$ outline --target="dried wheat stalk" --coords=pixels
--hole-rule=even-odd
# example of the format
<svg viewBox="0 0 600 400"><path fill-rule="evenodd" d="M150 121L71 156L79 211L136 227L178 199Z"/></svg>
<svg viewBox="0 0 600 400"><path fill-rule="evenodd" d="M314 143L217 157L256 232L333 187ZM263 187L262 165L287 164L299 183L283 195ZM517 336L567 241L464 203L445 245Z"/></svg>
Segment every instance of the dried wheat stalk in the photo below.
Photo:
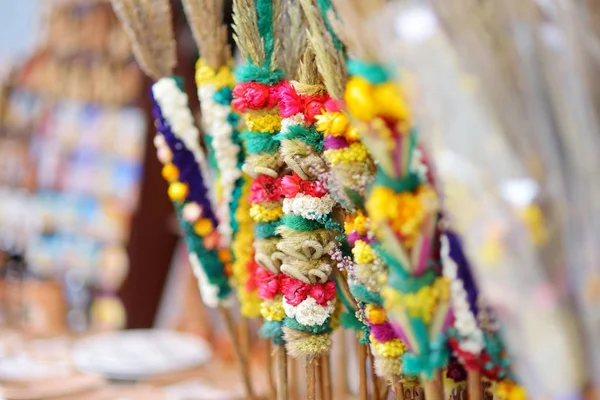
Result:
<svg viewBox="0 0 600 400"><path fill-rule="evenodd" d="M293 80L298 79L298 66L302 57L306 44L306 22L300 4L297 0L283 0L283 10L281 20L277 20L276 28L277 26L276 37L281 38L280 52L277 56L277 63L285 72L288 79Z"/></svg>
<svg viewBox="0 0 600 400"><path fill-rule="evenodd" d="M173 34L170 0L110 0L116 13L131 41L134 54L138 63L147 75L156 80L171 74L176 62L176 46Z"/></svg>
<svg viewBox="0 0 600 400"><path fill-rule="evenodd" d="M231 57L231 51L227 41L227 27L223 22L224 0L182 0L184 7L194 38L202 56L208 66L215 70L226 64Z"/></svg>
<svg viewBox="0 0 600 400"><path fill-rule="evenodd" d="M272 18L273 30L273 37L274 43L273 52L269 69L274 70L280 66L283 60L281 59L283 50L283 39L285 36L285 30L283 26L283 20L285 13L285 8L282 0L272 0L273 10Z"/></svg>
<svg viewBox="0 0 600 400"><path fill-rule="evenodd" d="M233 0L233 22L234 38L245 61L251 60L255 65L263 65L266 58L264 47L259 32L257 18L257 14L255 9L253 0Z"/></svg>
<svg viewBox="0 0 600 400"><path fill-rule="evenodd" d="M308 38L316 57L316 62L318 70L323 78L325 85L330 96L336 99L342 99L347 78L344 55L336 49L331 35L327 29L324 19L316 5L315 0L301 0L301 4L309 27L308 32Z"/></svg>

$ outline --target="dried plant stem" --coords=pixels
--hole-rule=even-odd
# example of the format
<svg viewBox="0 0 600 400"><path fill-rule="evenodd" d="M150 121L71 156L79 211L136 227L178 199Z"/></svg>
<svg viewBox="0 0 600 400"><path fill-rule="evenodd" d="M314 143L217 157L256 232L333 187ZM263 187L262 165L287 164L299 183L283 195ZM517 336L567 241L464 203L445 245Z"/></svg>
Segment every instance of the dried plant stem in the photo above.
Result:
<svg viewBox="0 0 600 400"><path fill-rule="evenodd" d="M373 397L376 399L380 399L380 394L377 375L375 373L375 362L374 357L370 348L370 347L366 346L364 347L367 347L367 351L369 362L369 364L371 368L371 380L373 393Z"/></svg>
<svg viewBox="0 0 600 400"><path fill-rule="evenodd" d="M275 382L275 378L273 372L273 350L272 345L270 340L265 340L265 349L264 353L265 359L265 363L267 370L267 374L269 389L270 390L269 397L271 399L276 399L277 390Z"/></svg>
<svg viewBox="0 0 600 400"><path fill-rule="evenodd" d="M321 362L320 367L321 377L320 382L322 382L321 392L322 394L322 400L332 400L333 392L332 392L331 369L330 354L329 353L321 355Z"/></svg>
<svg viewBox="0 0 600 400"><path fill-rule="evenodd" d="M404 400L404 388L400 376L395 376L392 383L394 392L394 396L395 400Z"/></svg>
<svg viewBox="0 0 600 400"><path fill-rule="evenodd" d="M342 398L345 398L347 391L347 363L346 340L345 330L338 330L337 334L338 336L335 342L337 343L335 369L336 367L336 375L335 379L336 383L336 388L335 390L336 394Z"/></svg>
<svg viewBox="0 0 600 400"><path fill-rule="evenodd" d="M293 359L285 358L288 360L289 370L289 377L291 378L289 382L289 387L291 394L291 398L295 400L299 398L298 387L299 368L298 367L299 360L292 358Z"/></svg>
<svg viewBox="0 0 600 400"><path fill-rule="evenodd" d="M380 385L381 383L380 389L381 387L382 396L379 398L382 400L386 400L388 397L390 390L390 386L388 382L382 379L380 379Z"/></svg>
<svg viewBox="0 0 600 400"><path fill-rule="evenodd" d="M247 354L245 354L242 350L239 338L237 332L234 320L229 309L219 304L219 311L226 324L228 330L230 334L234 349L239 362L246 392L246 397L249 399L255 399L252 384Z"/></svg>
<svg viewBox="0 0 600 400"><path fill-rule="evenodd" d="M307 400L316 400L316 359L307 356L306 361L306 396Z"/></svg>
<svg viewBox="0 0 600 400"><path fill-rule="evenodd" d="M468 396L469 400L483 400L483 390L481 380L481 372L478 370L468 370L467 373L468 392Z"/></svg>
<svg viewBox="0 0 600 400"><path fill-rule="evenodd" d="M277 345L276 349L277 359L277 400L288 400L288 391L287 368L287 354L285 349L285 345Z"/></svg>
<svg viewBox="0 0 600 400"><path fill-rule="evenodd" d="M444 400L444 395L443 382L441 374L441 370L437 369L434 376L431 380L427 378L422 379L423 384L424 388L424 394L426 399L431 400Z"/></svg>
<svg viewBox="0 0 600 400"><path fill-rule="evenodd" d="M358 358L359 380L359 400L368 400L367 379L367 368L366 364L367 352L366 345L360 343L357 336L357 350Z"/></svg>

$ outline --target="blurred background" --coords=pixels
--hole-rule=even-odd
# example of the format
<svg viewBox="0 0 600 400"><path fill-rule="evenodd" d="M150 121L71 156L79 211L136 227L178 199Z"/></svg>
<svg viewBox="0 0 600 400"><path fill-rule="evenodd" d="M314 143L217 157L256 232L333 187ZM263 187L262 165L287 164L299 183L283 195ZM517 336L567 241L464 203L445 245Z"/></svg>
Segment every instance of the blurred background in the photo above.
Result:
<svg viewBox="0 0 600 400"><path fill-rule="evenodd" d="M45 398L39 390L62 394L104 382L97 398L163 398L165 385L185 382L173 389L195 398L192 393L205 393L199 398L232 398L238 375L221 373L222 367L231 369L233 355L229 340L209 310L204 309L186 255L152 142L155 131L147 93L150 83L135 63L128 40L107 1L89 0L0 0L0 215L0 398ZM176 361L166 356L157 364L174 364L174 371L204 364L212 354L219 354L220 360L211 362L212 371L172 377L153 373L153 384L138 379L149 373L132 366L124 380L138 382L133 386L106 387L104 377L115 378L114 359L88 366L85 361L108 351L121 352L127 347L131 361L153 363L145 355L155 352L161 343L176 353L179 345L181 353ZM173 2L178 47L178 74L185 78L193 111L199 112L193 77L197 51L179 2ZM118 331L125 328L154 328L120 343L118 339L76 347L93 333ZM73 359L96 375L83 377L71 366ZM245 325L240 332L243 346L249 347L251 327ZM57 388L56 375L72 378L73 384ZM206 378L211 384L186 381L189 376ZM166 333L177 331L189 336L173 337ZM217 390L215 386L228 387L225 395ZM71 398L93 398L90 393ZM259 346L255 353L265 355Z"/></svg>

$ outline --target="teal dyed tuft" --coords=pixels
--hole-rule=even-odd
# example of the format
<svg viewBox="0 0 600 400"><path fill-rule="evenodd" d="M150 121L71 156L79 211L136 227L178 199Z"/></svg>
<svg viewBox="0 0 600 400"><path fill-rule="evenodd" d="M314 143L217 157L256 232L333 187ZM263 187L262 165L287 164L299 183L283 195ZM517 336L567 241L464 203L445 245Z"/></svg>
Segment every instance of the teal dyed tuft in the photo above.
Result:
<svg viewBox="0 0 600 400"><path fill-rule="evenodd" d="M330 326L330 317L328 317L326 321L321 325L316 325L310 326L301 324L293 318L286 317L284 320L283 325L288 328L309 333L315 335L326 333L331 333L332 329Z"/></svg>
<svg viewBox="0 0 600 400"><path fill-rule="evenodd" d="M266 239L278 236L277 235L276 230L281 224L279 220L275 221L260 223L255 223L254 229L255 235L257 239Z"/></svg>
<svg viewBox="0 0 600 400"><path fill-rule="evenodd" d="M287 132L282 132L276 135L275 138L277 140L287 140L298 139L311 146L316 152L321 153L323 150L323 137L322 133L318 132L313 124L310 127L298 125L292 125L288 127Z"/></svg>
<svg viewBox="0 0 600 400"><path fill-rule="evenodd" d="M419 354L411 353L404 354L402 358L403 369L403 373L407 375L414 376L424 375L431 380L434 376L435 370L442 368L447 364L450 355L448 347L446 345L446 339L445 335L441 334L433 342L428 342L426 338L423 340L422 335L427 335L427 333L418 332L418 341L423 341L425 345L419 347L427 350Z"/></svg>
<svg viewBox="0 0 600 400"><path fill-rule="evenodd" d="M260 336L272 339L273 344L278 345L282 345L286 343L283 338L282 323L278 321L268 321L264 320L262 325L259 331Z"/></svg>
<svg viewBox="0 0 600 400"><path fill-rule="evenodd" d="M398 273L396 268L390 268L388 278L388 285L399 291L406 293L415 293L422 287L431 285L437 277L433 270L428 270L423 274L419 276L409 276L411 275L404 276Z"/></svg>
<svg viewBox="0 0 600 400"><path fill-rule="evenodd" d="M215 152L213 146L212 147L213 138L210 134L206 134L205 136L204 134L204 140L208 150L208 161L209 165L213 170L218 171L218 165Z"/></svg>
<svg viewBox="0 0 600 400"><path fill-rule="evenodd" d="M386 70L379 64L373 63L369 63L361 60L353 59L348 61L348 71L350 75L354 75L362 77L374 85L381 84L386 82L390 79L388 74Z"/></svg>
<svg viewBox="0 0 600 400"><path fill-rule="evenodd" d="M421 183L420 177L415 173L410 173L405 177L401 179L392 178L386 175L379 167L377 173L374 184L384 186L393 190L397 193L416 190Z"/></svg>
<svg viewBox="0 0 600 400"><path fill-rule="evenodd" d="M273 25L275 21L273 21L273 7L272 0L256 0L255 3L256 13L258 17L258 28L263 44L266 56L265 65L266 67L270 66L271 61L274 49L274 40Z"/></svg>
<svg viewBox="0 0 600 400"><path fill-rule="evenodd" d="M373 243L372 246L375 251L380 258L388 265L390 272L396 272L401 279L409 278L409 275L405 269L396 258L391 256L387 251L383 249L382 245L379 243Z"/></svg>
<svg viewBox="0 0 600 400"><path fill-rule="evenodd" d="M174 80L177 86L180 90L185 92L184 83L184 81L182 77L177 75L171 75L170 77Z"/></svg>
<svg viewBox="0 0 600 400"><path fill-rule="evenodd" d="M258 154L263 153L274 154L277 152L280 143L274 139L274 135L267 132L256 132L245 131L241 134L241 138L244 140L246 150L248 154Z"/></svg>
<svg viewBox="0 0 600 400"><path fill-rule="evenodd" d="M358 331L362 329L364 325L363 324L356 316L354 312L345 312L341 314L340 318L340 322L342 326L346 329L350 329L356 331Z"/></svg>
<svg viewBox="0 0 600 400"><path fill-rule="evenodd" d="M282 216L281 221L283 225L291 229L298 231L314 231L323 228L323 225L316 221L312 220L307 220L300 216L290 214Z"/></svg>
<svg viewBox="0 0 600 400"><path fill-rule="evenodd" d="M344 187L343 189L346 196L350 202L352 207L353 208L359 210L364 210L365 209L365 205L364 198L357 192L348 187Z"/></svg>
<svg viewBox="0 0 600 400"><path fill-rule="evenodd" d="M367 290L364 286L360 285L350 285L349 287L352 294L356 300L369 304L373 304L377 306L383 306L383 300L380 294L371 292Z"/></svg>
<svg viewBox="0 0 600 400"><path fill-rule="evenodd" d="M220 89L216 91L213 95L212 100L221 105L228 106L230 106L231 101L233 97L232 93L232 89L229 87L225 86Z"/></svg>
<svg viewBox="0 0 600 400"><path fill-rule="evenodd" d="M267 67L259 66L252 64L245 64L237 68L235 74L237 82L256 82L268 85L273 85L279 83L284 77L285 73L280 69L276 69L272 71Z"/></svg>

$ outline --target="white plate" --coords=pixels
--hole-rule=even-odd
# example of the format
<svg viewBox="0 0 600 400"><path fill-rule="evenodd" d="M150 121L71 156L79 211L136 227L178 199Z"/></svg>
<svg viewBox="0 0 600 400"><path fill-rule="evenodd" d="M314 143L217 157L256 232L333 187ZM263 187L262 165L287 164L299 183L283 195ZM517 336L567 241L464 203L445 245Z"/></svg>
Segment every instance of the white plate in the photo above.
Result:
<svg viewBox="0 0 600 400"><path fill-rule="evenodd" d="M73 359L76 368L85 372L100 374L110 379L127 380L137 380L155 375L179 371L205 364L212 357L212 352L208 344L202 339L192 335L166 330L127 330L93 336L76 342L73 349Z"/></svg>

